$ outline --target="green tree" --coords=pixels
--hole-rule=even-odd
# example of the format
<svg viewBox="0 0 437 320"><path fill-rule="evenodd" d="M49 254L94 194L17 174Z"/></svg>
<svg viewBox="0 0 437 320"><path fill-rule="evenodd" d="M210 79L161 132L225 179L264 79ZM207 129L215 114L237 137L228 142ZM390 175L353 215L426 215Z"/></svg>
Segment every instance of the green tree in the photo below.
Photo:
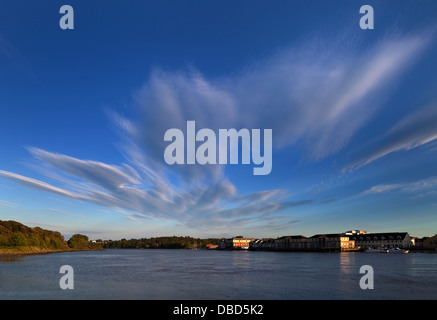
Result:
<svg viewBox="0 0 437 320"><path fill-rule="evenodd" d="M10 244L9 238L5 235L0 235L0 246L9 246Z"/></svg>
<svg viewBox="0 0 437 320"><path fill-rule="evenodd" d="M31 236L28 240L27 242L29 246L36 246L36 247L40 245L39 239L35 236Z"/></svg>
<svg viewBox="0 0 437 320"><path fill-rule="evenodd" d="M68 246L73 249L87 249L91 246L90 245L88 241L88 237L83 235L84 234L74 234L67 243L68 243Z"/></svg>
<svg viewBox="0 0 437 320"><path fill-rule="evenodd" d="M11 239L14 246L25 246L27 245L27 241L23 233L19 231L17 231L13 233Z"/></svg>
<svg viewBox="0 0 437 320"><path fill-rule="evenodd" d="M45 241L43 240L45 239L40 238L39 241L39 246L45 249L47 249L47 245Z"/></svg>
<svg viewBox="0 0 437 320"><path fill-rule="evenodd" d="M56 238L52 238L51 240L50 238L50 244L53 249L64 249L64 245L62 241L60 239Z"/></svg>

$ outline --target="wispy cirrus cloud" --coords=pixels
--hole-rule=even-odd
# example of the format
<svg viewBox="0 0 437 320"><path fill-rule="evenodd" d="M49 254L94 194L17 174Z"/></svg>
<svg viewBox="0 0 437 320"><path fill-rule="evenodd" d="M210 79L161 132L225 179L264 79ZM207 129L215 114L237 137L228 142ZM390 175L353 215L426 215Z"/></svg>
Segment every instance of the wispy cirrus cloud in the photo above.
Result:
<svg viewBox="0 0 437 320"><path fill-rule="evenodd" d="M0 176L14 181L21 184L38 190L45 191L59 195L78 200L83 199L87 199L84 196L70 192L61 188L56 187L50 184L46 183L42 181L27 177L14 173L5 171L0 169Z"/></svg>
<svg viewBox="0 0 437 320"><path fill-rule="evenodd" d="M355 157L344 170L352 170L366 165L391 153L410 150L428 143L437 139L437 101L430 105L413 112L400 121L394 126L384 135L359 156Z"/></svg>
<svg viewBox="0 0 437 320"><path fill-rule="evenodd" d="M65 212L61 210L50 208L45 208L45 210L56 213L64 215L69 215L81 217L86 217L83 215L77 214L73 214Z"/></svg>
<svg viewBox="0 0 437 320"><path fill-rule="evenodd" d="M390 35L373 46L361 51L352 46L341 46L318 39L310 40L306 43L290 47L233 75L216 79L208 79L198 71L178 72L153 71L146 83L134 96L138 109L138 119L131 121L115 114L116 121L128 133L147 155L151 166L162 163L162 156L166 145L163 140L164 132L170 128L184 129L188 120L195 120L198 128L210 128L214 130L221 128L274 128L273 147L280 148L293 145L303 147L303 154L312 159L321 159L341 151L358 131L367 123L378 109L384 106L382 102L401 76L420 56L433 38L432 31L406 35ZM181 173L190 178L205 175L219 179L223 176L223 167L218 165L205 167L191 166L179 166Z"/></svg>
<svg viewBox="0 0 437 320"><path fill-rule="evenodd" d="M291 146L302 148L304 154L313 160L323 159L344 149L353 137L382 105L380 101L398 78L423 52L432 37L428 32L409 35L388 37L363 52L351 47L332 45L318 39L305 44L291 47L234 75L210 80L197 71L166 72L158 69L152 72L147 81L134 95L137 115L131 119L110 112L111 118L123 134L122 152L126 158L126 164L108 164L102 161L85 160L32 147L27 150L50 170L57 170L50 178L58 181L59 187L42 181L5 171L0 171L1 176L33 188L78 200L94 202L106 207L120 210L129 219L135 221L165 220L193 228L229 230L238 222L238 228L249 228L265 223L279 227L295 224L298 220L279 213L314 204L314 199L293 199L286 190L261 190L242 195L226 173L223 165L202 165L168 166L163 161L164 150L167 145L163 139L165 131L171 128L184 129L188 120L195 120L197 128L209 128L215 130L223 128L273 128L273 146L280 149ZM371 192L380 191L385 187L381 186ZM407 124L397 130L402 131Z"/></svg>
<svg viewBox="0 0 437 320"><path fill-rule="evenodd" d="M7 201L0 200L0 206L10 207L12 208L16 208L18 205L15 204Z"/></svg>
<svg viewBox="0 0 437 320"><path fill-rule="evenodd" d="M100 162L78 159L68 156L30 147L29 151L40 161L49 164L61 172L51 178L58 178L58 182L63 188L41 181L1 170L0 175L33 188L78 200L93 202L115 210L135 222L143 221L150 222L154 220L173 221L177 224L192 228L206 230L229 228L235 225L236 220L240 221L239 228L243 225L261 221L291 207L296 207L310 204L312 201L292 202L286 200L289 196L283 191L276 190L252 193L244 195L238 194L236 187L229 181L224 179L211 184L193 185L188 189L178 190L177 186L169 185L162 187L163 180L155 187L149 183L142 183L141 171L126 165L118 166L113 166ZM48 208L47 210L58 213L67 214L60 210ZM74 176L74 180L64 179L63 175ZM163 193L163 190L172 190L171 194ZM85 174L93 170L92 174ZM79 179L82 183L76 184ZM149 186L143 189L144 184Z"/></svg>
<svg viewBox="0 0 437 320"><path fill-rule="evenodd" d="M363 195L380 194L390 192L398 192L413 193L417 195L419 193L428 190L437 188L437 177L431 177L424 179L420 180L411 182L398 183L390 184L381 184L373 186L362 193Z"/></svg>
<svg viewBox="0 0 437 320"><path fill-rule="evenodd" d="M139 183L138 176L133 168L132 168L127 165L123 165L122 167L106 164L101 162L80 160L66 155L52 153L36 148L32 147L28 149L33 156L49 164L65 173L75 177L80 178L99 185L108 190L115 189L121 186Z"/></svg>
<svg viewBox="0 0 437 320"><path fill-rule="evenodd" d="M46 208L46 210L57 213L63 214L67 214L66 212L59 210L50 208Z"/></svg>

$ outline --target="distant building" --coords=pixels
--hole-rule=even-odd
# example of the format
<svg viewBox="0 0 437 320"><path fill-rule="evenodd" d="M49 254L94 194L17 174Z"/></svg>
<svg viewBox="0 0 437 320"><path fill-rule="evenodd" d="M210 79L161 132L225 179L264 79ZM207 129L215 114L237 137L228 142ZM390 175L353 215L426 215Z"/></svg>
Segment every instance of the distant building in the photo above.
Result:
<svg viewBox="0 0 437 320"><path fill-rule="evenodd" d="M350 236L343 234L317 234L308 238L307 243L307 248L314 250L320 250L333 249L340 250L355 249L355 241L352 239L350 239Z"/></svg>
<svg viewBox="0 0 437 320"><path fill-rule="evenodd" d="M272 238L264 238L262 239L255 239L254 241L250 242L249 249L258 250L271 250L275 249L275 245L276 239Z"/></svg>
<svg viewBox="0 0 437 320"><path fill-rule="evenodd" d="M249 249L250 243L256 239L252 238L245 238L242 236L237 236L235 237L226 239L222 239L218 244L218 248L221 249L245 249L245 250Z"/></svg>
<svg viewBox="0 0 437 320"><path fill-rule="evenodd" d="M226 239L220 239L222 240L218 241L217 246L218 244L218 249L226 249Z"/></svg>
<svg viewBox="0 0 437 320"><path fill-rule="evenodd" d="M432 249L437 250L437 234L435 235L427 238L423 240L423 247L427 249Z"/></svg>
<svg viewBox="0 0 437 320"><path fill-rule="evenodd" d="M254 238L245 238L241 236L237 236L237 237L232 238L232 248L235 249L249 249L249 246L251 242L255 240Z"/></svg>
<svg viewBox="0 0 437 320"><path fill-rule="evenodd" d="M415 246L421 248L423 248L424 239L425 240L429 238L430 237L425 237L421 238L415 238L414 245Z"/></svg>
<svg viewBox="0 0 437 320"><path fill-rule="evenodd" d="M275 245L276 249L281 250L301 250L306 249L307 245L307 237L300 235L291 235L289 236L283 236L275 240Z"/></svg>
<svg viewBox="0 0 437 320"><path fill-rule="evenodd" d="M218 249L238 249L292 251L312 251L317 250L326 251L351 251L369 248L384 247L391 248L389 247L409 248L415 246L421 246L423 242L423 247L433 248L437 250L437 235L430 238L426 238L420 239L416 237L412 237L406 232L369 233L363 230L351 230L344 233L318 234L308 237L300 235L293 235L283 236L276 238L265 238L261 239L247 238L241 236L225 239L225 238L218 242Z"/></svg>
<svg viewBox="0 0 437 320"><path fill-rule="evenodd" d="M407 232L392 232L388 233L371 233L352 235L348 236L355 241L355 245L364 248L387 247L392 247L409 248L412 244L411 238Z"/></svg>

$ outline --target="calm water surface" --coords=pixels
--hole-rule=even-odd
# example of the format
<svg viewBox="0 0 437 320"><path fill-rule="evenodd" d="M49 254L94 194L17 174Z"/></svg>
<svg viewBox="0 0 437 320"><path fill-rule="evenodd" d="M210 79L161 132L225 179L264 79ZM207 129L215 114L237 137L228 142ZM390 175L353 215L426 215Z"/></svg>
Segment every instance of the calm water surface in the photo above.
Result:
<svg viewBox="0 0 437 320"><path fill-rule="evenodd" d="M166 300L179 299L234 299L238 300L251 299L406 299L437 299L437 254L414 253L404 254L328 253L310 253L231 251L135 249L113 249L100 251L63 253L29 256L11 260L0 260L0 299L162 299ZM63 275L58 272L62 265L71 265L74 270L74 290L60 290L59 281ZM360 278L364 275L359 272L361 265L371 265L374 270L374 290L362 290L359 285Z"/></svg>

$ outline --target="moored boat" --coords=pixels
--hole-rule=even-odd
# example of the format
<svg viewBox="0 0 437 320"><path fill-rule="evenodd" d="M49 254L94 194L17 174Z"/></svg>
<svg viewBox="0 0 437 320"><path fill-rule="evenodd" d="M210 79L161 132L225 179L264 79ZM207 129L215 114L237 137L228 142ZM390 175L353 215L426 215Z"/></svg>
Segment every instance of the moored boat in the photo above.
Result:
<svg viewBox="0 0 437 320"><path fill-rule="evenodd" d="M390 250L387 252L392 253L408 253L409 251L410 250L405 250L397 247L395 248L388 249Z"/></svg>

